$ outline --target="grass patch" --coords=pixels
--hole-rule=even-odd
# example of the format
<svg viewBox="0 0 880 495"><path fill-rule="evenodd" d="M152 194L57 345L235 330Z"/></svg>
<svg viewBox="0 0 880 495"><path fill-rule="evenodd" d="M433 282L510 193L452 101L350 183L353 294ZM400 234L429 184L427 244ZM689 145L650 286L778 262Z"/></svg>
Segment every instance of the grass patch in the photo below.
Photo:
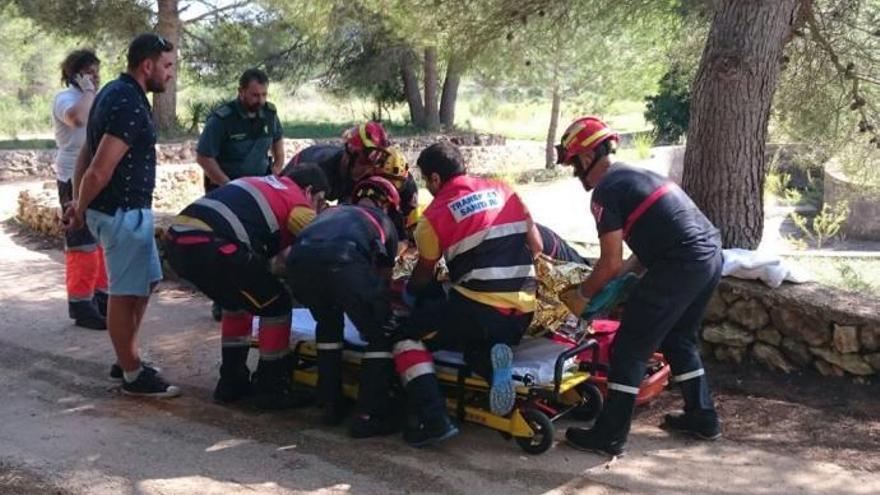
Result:
<svg viewBox="0 0 880 495"><path fill-rule="evenodd" d="M880 296L880 258L831 258L827 257L803 256L785 256L785 259L809 271L818 283L867 296Z"/></svg>
<svg viewBox="0 0 880 495"><path fill-rule="evenodd" d="M303 121L283 121L282 125L285 138L298 139L328 139L339 138L345 130L359 123L355 121L347 122L325 122ZM424 132L410 125L397 122L385 122L383 125L388 133L393 137L417 135Z"/></svg>
<svg viewBox="0 0 880 495"><path fill-rule="evenodd" d="M55 149L56 145L54 139L10 139L8 140L0 140L0 150L32 150Z"/></svg>

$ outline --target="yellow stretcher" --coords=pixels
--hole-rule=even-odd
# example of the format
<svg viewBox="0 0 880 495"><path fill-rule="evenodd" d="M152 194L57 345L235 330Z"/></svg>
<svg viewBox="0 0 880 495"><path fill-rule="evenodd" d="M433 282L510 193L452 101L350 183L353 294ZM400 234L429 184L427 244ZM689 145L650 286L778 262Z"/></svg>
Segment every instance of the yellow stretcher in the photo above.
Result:
<svg viewBox="0 0 880 495"><path fill-rule="evenodd" d="M517 402L512 412L505 416L496 415L489 411L489 386L483 378L469 372L459 354L443 351L434 354L435 364L450 413L459 420L478 424L497 430L506 438L513 438L524 451L530 454L541 454L552 446L555 433L554 421L568 414L577 419L588 421L595 418L602 409L602 396L598 388L589 381L594 363L578 363L577 356L592 348L592 356L598 356L598 343L591 338L574 347L541 337L524 340L514 351L513 377L516 382ZM305 309L294 309L293 328L291 335L296 365L293 377L295 382L312 387L316 386L318 378L316 361L317 353L314 337L314 321ZM356 398L358 389L357 377L364 345L353 326L346 319L346 341L344 354L343 391L348 397Z"/></svg>

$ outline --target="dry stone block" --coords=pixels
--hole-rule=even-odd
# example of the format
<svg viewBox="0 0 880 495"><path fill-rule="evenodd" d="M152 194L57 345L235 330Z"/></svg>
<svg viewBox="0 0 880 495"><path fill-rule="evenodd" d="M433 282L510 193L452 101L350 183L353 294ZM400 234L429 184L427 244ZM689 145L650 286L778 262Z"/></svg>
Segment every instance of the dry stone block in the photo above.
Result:
<svg viewBox="0 0 880 495"><path fill-rule="evenodd" d="M732 362L740 365L744 360L747 349L746 347L737 347L719 346L715 348L715 356L718 361L727 362Z"/></svg>
<svg viewBox="0 0 880 495"><path fill-rule="evenodd" d="M876 351L880 350L880 326L876 325L874 326L863 326L860 330L860 343L862 348L867 351Z"/></svg>
<svg viewBox="0 0 880 495"><path fill-rule="evenodd" d="M852 374L863 376L874 374L873 368L860 356L855 354L840 354L825 348L809 348L813 354L834 365Z"/></svg>
<svg viewBox="0 0 880 495"><path fill-rule="evenodd" d="M769 345L762 343L756 343L752 348L752 357L758 362L772 370L779 370L788 373L796 368L790 363L789 363L779 350Z"/></svg>
<svg viewBox="0 0 880 495"><path fill-rule="evenodd" d="M62 229L60 223L60 206L58 205L57 192L46 189L40 190L29 190L25 189L19 193L18 202L18 219L30 229L48 235L58 237L62 236Z"/></svg>
<svg viewBox="0 0 880 495"><path fill-rule="evenodd" d="M781 344L782 351L789 360L798 366L805 367L813 361L813 357L806 345L789 337L783 337Z"/></svg>
<svg viewBox="0 0 880 495"><path fill-rule="evenodd" d="M741 298L740 294L731 290L723 290L725 291L718 290L725 303L729 305L734 303Z"/></svg>
<svg viewBox="0 0 880 495"><path fill-rule="evenodd" d="M730 308L727 313L729 319L748 329L755 331L760 329L767 325L770 319L768 314L761 302L755 299L746 299L735 302Z"/></svg>
<svg viewBox="0 0 880 495"><path fill-rule="evenodd" d="M703 339L714 344L737 347L745 347L754 342L755 338L753 334L729 322L725 322L720 324L707 325L703 331Z"/></svg>
<svg viewBox="0 0 880 495"><path fill-rule="evenodd" d="M720 294L720 291L716 291L711 298L707 306L704 318L705 321L713 323L719 322L724 320L726 313L726 304L723 298Z"/></svg>
<svg viewBox="0 0 880 495"><path fill-rule="evenodd" d="M833 347L840 353L855 353L859 351L858 328L854 326L834 324L833 335Z"/></svg>
<svg viewBox="0 0 880 495"><path fill-rule="evenodd" d="M777 347L779 346L782 340L782 335L775 328L769 327L758 331L756 334L757 340L771 345Z"/></svg>
<svg viewBox="0 0 880 495"><path fill-rule="evenodd" d="M830 376L841 377L845 375L844 370L839 367L829 363L820 359L814 360L814 365L818 372L824 376Z"/></svg>
<svg viewBox="0 0 880 495"><path fill-rule="evenodd" d="M828 324L817 317L809 316L784 306L772 306L770 313L771 319L775 328L780 331L783 335L805 342L812 347L818 347L827 343L830 339L830 333Z"/></svg>
<svg viewBox="0 0 880 495"><path fill-rule="evenodd" d="M867 354L863 356L865 360L876 372L880 372L880 353L873 353L871 354Z"/></svg>

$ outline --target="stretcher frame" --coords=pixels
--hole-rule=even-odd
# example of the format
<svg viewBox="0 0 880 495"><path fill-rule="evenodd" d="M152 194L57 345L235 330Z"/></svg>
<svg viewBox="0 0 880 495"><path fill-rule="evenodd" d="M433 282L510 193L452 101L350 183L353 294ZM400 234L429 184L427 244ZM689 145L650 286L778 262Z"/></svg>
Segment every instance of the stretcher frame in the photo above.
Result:
<svg viewBox="0 0 880 495"><path fill-rule="evenodd" d="M603 399L600 390L590 379L597 362L577 362L577 355L593 349L593 356L598 356L598 341L589 339L576 346L563 350L555 359L553 384L517 383L515 406L511 412L503 416L492 413L488 408L489 384L481 377L471 374L466 366L437 363L437 376L446 399L446 405L451 414L459 420L484 426L500 432L505 439L514 439L521 449L527 453L535 455L545 452L552 446L555 435L554 421L570 414L577 419L587 421L595 419L601 411ZM294 382L310 387L316 387L318 380L316 343L310 340L300 340L295 343L293 352L295 364L293 374ZM343 394L354 400L358 392L357 373L350 372L360 367L360 357L354 347L347 344L343 362L349 372L343 374ZM566 362L575 359L576 366L573 371L566 371Z"/></svg>

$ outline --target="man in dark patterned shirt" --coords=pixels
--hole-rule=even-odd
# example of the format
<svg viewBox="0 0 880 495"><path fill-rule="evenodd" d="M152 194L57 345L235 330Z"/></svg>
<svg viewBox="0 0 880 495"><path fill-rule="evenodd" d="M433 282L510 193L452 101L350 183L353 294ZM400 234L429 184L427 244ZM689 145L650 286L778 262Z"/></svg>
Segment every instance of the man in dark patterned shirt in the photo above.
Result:
<svg viewBox="0 0 880 495"><path fill-rule="evenodd" d="M63 220L68 229L78 228L86 222L91 232L104 248L109 280L109 298L107 324L118 360L111 370L111 376L123 379L122 389L125 394L158 397L174 397L181 393L178 388L165 382L154 367L142 363L137 348L137 334L153 288L162 276L153 230L152 195L155 183L157 135L146 92L163 93L173 74L173 45L156 34L141 34L128 45L127 72L105 86L98 94L88 119L86 143L80 153L74 175L74 200L66 209Z"/></svg>

